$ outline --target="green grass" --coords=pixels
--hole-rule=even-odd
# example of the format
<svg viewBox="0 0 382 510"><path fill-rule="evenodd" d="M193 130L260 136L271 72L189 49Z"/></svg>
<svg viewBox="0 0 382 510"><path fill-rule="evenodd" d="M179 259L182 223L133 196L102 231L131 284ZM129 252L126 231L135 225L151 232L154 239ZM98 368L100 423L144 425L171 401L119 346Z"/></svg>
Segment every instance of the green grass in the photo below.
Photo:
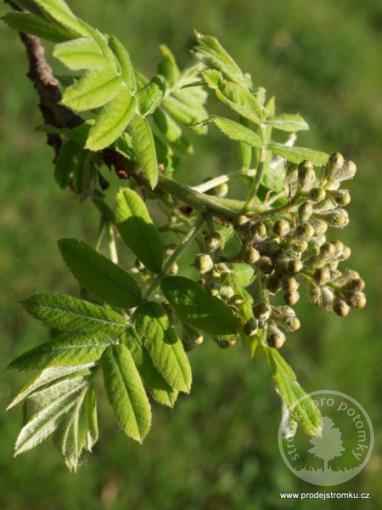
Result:
<svg viewBox="0 0 382 510"><path fill-rule="evenodd" d="M307 391L330 388L350 394L367 409L376 430L376 446L370 463L358 477L334 490L371 491L375 508L382 503L381 476L381 345L380 332L382 273L380 259L382 201L380 197L382 158L382 109L380 95L382 87L382 9L379 1L279 0L268 2L245 0L189 0L169 2L162 0L81 0L78 13L105 31L113 32L124 40L136 65L147 74L154 74L159 44L165 41L186 64L190 58L188 52L193 28L216 35L260 85L276 96L279 110L300 111L309 122L312 130L302 136L300 142L326 151L339 150L358 162L359 172L351 188L353 201L350 207L351 225L339 236L353 247L352 265L366 277L368 308L343 320L306 305L299 306L303 321L302 332L290 336L284 351ZM1 415L0 484L0 509L14 510L124 509L161 510L241 510L299 508L279 499L278 492L288 490L316 491L315 487L300 482L285 467L278 452L277 437L280 408L266 369L251 361L238 347L223 352L212 345L205 345L191 354L195 382L191 396L181 399L174 412L155 407L153 429L142 447L134 444L117 432L108 407L102 403L101 440L93 456L86 459L77 476L68 474L61 459L50 443L13 461L12 448L21 420L19 411ZM75 291L75 281L64 271L55 242L62 237L78 237L92 242L97 229L95 212L86 203L78 204L69 193L61 192L52 180L52 154L44 143L44 136L33 130L41 121L33 89L25 77L26 60L16 34L1 26L0 31L0 309L1 331L0 357L4 368L14 356L45 339L43 330L24 314L17 302L38 291ZM200 151L186 162L181 174L194 183L200 177L235 168L237 162L231 145L225 143L215 130L209 138L200 140ZM8 371L0 379L0 404L3 409L25 376ZM325 508L350 508L346 501L327 502ZM308 501L301 508L323 508L321 503Z"/></svg>

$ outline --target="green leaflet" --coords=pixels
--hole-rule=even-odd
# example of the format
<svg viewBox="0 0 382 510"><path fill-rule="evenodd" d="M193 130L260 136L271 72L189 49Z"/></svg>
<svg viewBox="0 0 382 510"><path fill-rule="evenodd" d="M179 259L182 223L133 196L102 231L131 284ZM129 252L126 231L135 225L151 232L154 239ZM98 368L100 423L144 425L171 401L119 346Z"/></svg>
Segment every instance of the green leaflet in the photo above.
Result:
<svg viewBox="0 0 382 510"><path fill-rule="evenodd" d="M15 450L15 456L20 454L33 448L42 442L57 429L63 417L75 407L78 395L83 391L87 384L87 380L81 376L75 378L65 379L38 392L28 398L26 404L26 413L27 421L21 430L16 441Z"/></svg>
<svg viewBox="0 0 382 510"><path fill-rule="evenodd" d="M135 93L137 89L137 85L134 67L133 66L130 57L122 43L114 36L110 36L109 41L109 45L116 58L118 62L123 79L130 92Z"/></svg>
<svg viewBox="0 0 382 510"><path fill-rule="evenodd" d="M308 130L310 125L305 121L303 117L297 114L280 114L268 120L264 123L273 128L288 132L294 132L304 130Z"/></svg>
<svg viewBox="0 0 382 510"><path fill-rule="evenodd" d="M63 145L61 149L56 163L55 172L55 179L57 183L61 188L65 188L68 184L71 175L76 174L77 169L82 158L81 155L83 150L78 144L71 140L67 140Z"/></svg>
<svg viewBox="0 0 382 510"><path fill-rule="evenodd" d="M164 109L178 121L188 126L191 126L197 123L201 122L206 119L208 115L206 110L201 106L197 107L189 105L177 98L172 96L168 96L163 100L162 104Z"/></svg>
<svg viewBox="0 0 382 510"><path fill-rule="evenodd" d="M249 286L252 282L254 274L254 270L249 264L237 262L238 263L227 263L227 265L231 271L230 277L234 284L240 287L245 287Z"/></svg>
<svg viewBox="0 0 382 510"><path fill-rule="evenodd" d="M172 408L176 402L179 392L170 386L155 367L147 351L140 342L135 333L133 337L129 338L132 335L126 335L126 343L133 357L134 361L143 380L144 385L151 395L154 400L163 405Z"/></svg>
<svg viewBox="0 0 382 510"><path fill-rule="evenodd" d="M55 339L40 345L30 350L18 357L10 364L8 368L21 370L42 369L47 367L83 365L94 362L100 359L105 349L114 342L114 337L109 337L104 333L95 333L91 334L85 333L63 333Z"/></svg>
<svg viewBox="0 0 382 510"><path fill-rule="evenodd" d="M108 61L103 54L98 44L93 39L85 38L80 38L56 45L52 55L70 69L75 70L90 69L94 69L108 65Z"/></svg>
<svg viewBox="0 0 382 510"><path fill-rule="evenodd" d="M120 75L116 75L114 66L109 65L99 69L93 70L89 72L81 79L66 89L63 96L62 104L76 111L85 111L101 107L113 99L119 92L122 86L122 79Z"/></svg>
<svg viewBox="0 0 382 510"><path fill-rule="evenodd" d="M19 404L36 391L41 389L46 386L59 379L70 376L76 373L85 371L95 365L92 363L75 366L65 366L51 367L44 369L41 371L25 385L21 389L16 396L7 407L7 411Z"/></svg>
<svg viewBox="0 0 382 510"><path fill-rule="evenodd" d="M214 116L209 118L207 122L212 122L227 136L232 140L244 143L256 148L262 148L263 143L259 135L258 136L255 132L239 123L223 117Z"/></svg>
<svg viewBox="0 0 382 510"><path fill-rule="evenodd" d="M195 35L197 44L194 50L195 56L207 65L207 67L211 67L220 71L229 79L242 85L247 86L250 84L250 78L244 75L239 67L231 56L226 51L215 37L203 35L195 31Z"/></svg>
<svg viewBox="0 0 382 510"><path fill-rule="evenodd" d="M137 97L139 108L140 115L143 117L153 114L160 104L162 100L164 94L165 88L163 80L160 76L156 76L148 83L138 92Z"/></svg>
<svg viewBox="0 0 382 510"><path fill-rule="evenodd" d="M125 327L125 321L124 317L110 308L105 306L100 306L81 299L70 296L57 294L40 294L32 297L26 300L22 303L27 312L46 326L50 328L56 328L60 330L89 333L96 332L114 333L118 334L123 332Z"/></svg>
<svg viewBox="0 0 382 510"><path fill-rule="evenodd" d="M64 417L58 429L55 434L55 441L58 445L68 467L71 472L76 472L78 467L79 460L83 451L86 450L91 451L98 438L98 426L95 391L92 386L85 387L77 396L75 404L70 413Z"/></svg>
<svg viewBox="0 0 382 510"><path fill-rule="evenodd" d="M148 302L140 306L135 313L135 326L137 334L148 353L154 366L169 386L175 390L189 393L191 388L192 380L191 368L182 343L171 326L167 315L164 309L158 304L154 302Z"/></svg>
<svg viewBox="0 0 382 510"><path fill-rule="evenodd" d="M208 86L214 90L217 98L236 112L243 117L257 124L261 123L262 115L262 111L261 106L254 95L245 87L237 83L225 80L219 71L212 70L205 70L202 74Z"/></svg>
<svg viewBox="0 0 382 510"><path fill-rule="evenodd" d="M266 353L269 361L276 390L279 394L281 398L285 403L291 415L303 428L306 433L310 435L318 435L320 431L321 419L320 412L309 395L303 390L297 381L295 373L277 350L269 347L264 347Z"/></svg>
<svg viewBox="0 0 382 510"><path fill-rule="evenodd" d="M182 137L182 130L173 118L165 111L161 109L157 109L154 113L153 117L156 125L166 138L169 142L174 143Z"/></svg>
<svg viewBox="0 0 382 510"><path fill-rule="evenodd" d="M141 301L141 292L135 280L125 271L95 250L84 243L75 239L62 239L58 243L61 254L66 264L81 285L86 288L98 298L113 306L121 308L131 308L137 306Z"/></svg>
<svg viewBox="0 0 382 510"><path fill-rule="evenodd" d="M123 344L108 347L102 358L102 364L105 387L109 400L120 427L131 438L141 443L151 427L151 408L141 379L132 357L128 349Z"/></svg>
<svg viewBox="0 0 382 510"><path fill-rule="evenodd" d="M148 180L152 189L156 187L158 180L158 164L154 140L151 128L149 122L141 117L136 115L131 121L128 127L128 131L131 136L134 149L140 169L144 173Z"/></svg>
<svg viewBox="0 0 382 510"><path fill-rule="evenodd" d="M62 0L35 0L35 3L39 6L51 17L60 24L67 28L68 28L80 35L87 37L90 34L85 24L81 20L77 18L66 3Z"/></svg>
<svg viewBox="0 0 382 510"><path fill-rule="evenodd" d="M161 271L163 259L163 251L160 238L157 229L153 223L145 204L136 192L130 189L122 188L117 195L116 202L116 225L123 239L128 246L150 271L157 273Z"/></svg>
<svg viewBox="0 0 382 510"><path fill-rule="evenodd" d="M233 334L238 332L240 326L239 322L228 307L215 297L212 296L202 289L198 284L191 280L180 276L165 277L161 283L162 292L173 307L181 320L197 329L204 331L212 335L218 335Z"/></svg>
<svg viewBox="0 0 382 510"><path fill-rule="evenodd" d="M245 143L241 142L239 142L239 152L241 163L241 170L245 175L251 167L252 162L253 150L251 146ZM246 127L250 126L249 125L249 121L248 120L243 118L244 117L240 117L240 124L244 125Z"/></svg>
<svg viewBox="0 0 382 510"><path fill-rule="evenodd" d="M286 147L285 145L273 142L268 146L272 151L275 154L285 158L290 162L298 164L304 160L309 160L315 165L322 165L327 163L329 155L323 152L318 151L306 148L298 147Z"/></svg>
<svg viewBox="0 0 382 510"><path fill-rule="evenodd" d="M164 76L169 85L172 86L179 80L180 76L180 72L178 67L174 56L170 49L165 45L161 45L160 50L162 54L162 58L158 66L158 70L160 74Z"/></svg>
<svg viewBox="0 0 382 510"><path fill-rule="evenodd" d="M136 106L136 99L132 97L130 92L127 88L123 87L116 97L103 107L90 131L86 144L86 148L93 151L99 151L111 145L116 139L120 137L135 114Z"/></svg>
<svg viewBox="0 0 382 510"><path fill-rule="evenodd" d="M52 42L58 43L70 40L77 37L76 33L62 27L53 22L36 15L22 12L8 12L3 18L4 22L11 28L20 32L31 34Z"/></svg>

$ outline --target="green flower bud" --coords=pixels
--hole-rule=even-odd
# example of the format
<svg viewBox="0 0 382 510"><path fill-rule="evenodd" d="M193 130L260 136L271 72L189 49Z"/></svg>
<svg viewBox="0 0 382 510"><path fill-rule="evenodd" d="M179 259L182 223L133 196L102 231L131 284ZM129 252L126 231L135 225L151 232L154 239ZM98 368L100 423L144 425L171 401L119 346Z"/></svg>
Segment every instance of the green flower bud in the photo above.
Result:
<svg viewBox="0 0 382 510"><path fill-rule="evenodd" d="M345 286L346 288L346 290L350 290L358 292L362 292L365 288L365 283L361 278L357 278L357 277L348 281Z"/></svg>
<svg viewBox="0 0 382 510"><path fill-rule="evenodd" d="M289 306L276 306L272 308L272 318L285 328L286 330L291 332L299 329L301 324L299 320L296 315L295 311Z"/></svg>
<svg viewBox="0 0 382 510"><path fill-rule="evenodd" d="M290 306L294 306L299 301L300 297L300 295L298 291L297 290L295 291L288 291L283 294L283 297L286 304Z"/></svg>
<svg viewBox="0 0 382 510"><path fill-rule="evenodd" d="M324 285L330 281L331 279L331 274L330 269L326 266L322 267L320 267L316 269L313 276L314 280L319 284L317 285Z"/></svg>
<svg viewBox="0 0 382 510"><path fill-rule="evenodd" d="M348 260L351 256L351 252L352 254L351 248L347 246L346 245L340 254L338 254L338 256L339 260L343 261Z"/></svg>
<svg viewBox="0 0 382 510"><path fill-rule="evenodd" d="M234 223L236 226L241 227L249 223L250 220L248 216L242 214L235 217L234 222Z"/></svg>
<svg viewBox="0 0 382 510"><path fill-rule="evenodd" d="M303 268L303 264L301 260L297 258L290 260L287 267L288 273L292 275L299 273Z"/></svg>
<svg viewBox="0 0 382 510"><path fill-rule="evenodd" d="M232 296L229 301L230 301L231 304L235 306L241 306L245 301L242 295L238 294L236 294Z"/></svg>
<svg viewBox="0 0 382 510"><path fill-rule="evenodd" d="M237 341L236 337L223 337L221 338L214 338L214 340L220 348L224 348L223 349L231 347L235 345L236 345Z"/></svg>
<svg viewBox="0 0 382 510"><path fill-rule="evenodd" d="M258 266L259 270L265 274L270 274L273 270L274 268L272 260L269 257L265 256L261 256L257 263L257 268Z"/></svg>
<svg viewBox="0 0 382 510"><path fill-rule="evenodd" d="M350 204L351 200L351 196L349 191L347 190L340 189L338 190L333 190L329 192L330 194L330 198L334 200L334 201L338 206L345 207Z"/></svg>
<svg viewBox="0 0 382 510"><path fill-rule="evenodd" d="M285 335L277 326L272 324L268 329L267 336L267 342L269 346L274 348L279 349L283 346L286 340L286 336Z"/></svg>
<svg viewBox="0 0 382 510"><path fill-rule="evenodd" d="M207 254L199 254L195 256L194 264L195 268L202 274L204 274L210 271L211 271L214 266L214 264L212 258Z"/></svg>
<svg viewBox="0 0 382 510"><path fill-rule="evenodd" d="M170 256L174 253L176 246L175 244L171 244L167 246L166 246L165 250L165 254L168 256Z"/></svg>
<svg viewBox="0 0 382 510"><path fill-rule="evenodd" d="M324 235L327 231L328 227L328 223L323 219L317 218L315 217L310 220L310 224L313 226L316 235Z"/></svg>
<svg viewBox="0 0 382 510"><path fill-rule="evenodd" d="M233 297L235 295L235 291L234 290L231 286L227 285L223 285L222 287L221 285L220 291L219 293L221 297L225 299L229 299Z"/></svg>
<svg viewBox="0 0 382 510"><path fill-rule="evenodd" d="M284 291L289 292L297 291L299 287L299 282L293 277L284 277L282 281L282 289L283 287Z"/></svg>
<svg viewBox="0 0 382 510"><path fill-rule="evenodd" d="M219 272L221 277L224 276L228 275L230 272L230 270L228 266L223 262L222 262L215 265L214 269Z"/></svg>
<svg viewBox="0 0 382 510"><path fill-rule="evenodd" d="M334 294L332 290L328 287L322 287L321 299L321 303L320 306L324 307L326 310L331 311L334 299Z"/></svg>
<svg viewBox="0 0 382 510"><path fill-rule="evenodd" d="M245 250L244 253L243 258L246 263L250 264L254 264L260 260L261 255L259 251L256 248L248 246Z"/></svg>
<svg viewBox="0 0 382 510"><path fill-rule="evenodd" d="M220 293L220 289L216 288L211 288L210 290L210 294L214 297L219 297Z"/></svg>
<svg viewBox="0 0 382 510"><path fill-rule="evenodd" d="M274 234L281 237L285 237L290 231L290 225L288 221L284 219L279 219L281 220L276 221L274 225L273 230Z"/></svg>
<svg viewBox="0 0 382 510"><path fill-rule="evenodd" d="M299 187L301 191L305 192L310 191L313 187L316 181L316 177L313 165L310 161L304 160L298 167L298 173Z"/></svg>
<svg viewBox="0 0 382 510"><path fill-rule="evenodd" d="M343 228L347 226L349 222L349 216L346 210L341 208L340 208L329 212L325 213L324 217L327 222L334 228Z"/></svg>
<svg viewBox="0 0 382 510"><path fill-rule="evenodd" d="M291 242L291 248L296 252L300 254L305 252L308 248L309 246L307 241L303 239L293 239Z"/></svg>
<svg viewBox="0 0 382 510"><path fill-rule="evenodd" d="M367 303L365 294L362 292L355 292L351 294L350 294L346 297L346 301L349 306L354 309L363 309L366 305Z"/></svg>
<svg viewBox="0 0 382 510"><path fill-rule="evenodd" d="M349 314L350 308L348 304L342 299L338 298L336 298L333 303L333 310L338 316L343 317L347 316Z"/></svg>
<svg viewBox="0 0 382 510"><path fill-rule="evenodd" d="M343 165L341 169L337 172L337 174L333 180L340 182L347 180L353 179L356 173L357 169L356 165L353 161L347 160Z"/></svg>
<svg viewBox="0 0 382 510"><path fill-rule="evenodd" d="M343 154L337 153L339 152L331 154L331 155L325 169L326 177L330 180L337 180L337 177L343 166L345 161L342 155Z"/></svg>
<svg viewBox="0 0 382 510"><path fill-rule="evenodd" d="M318 286L312 286L310 289L310 298L313 304L318 305L316 306L321 306L322 300L322 291L320 287Z"/></svg>
<svg viewBox="0 0 382 510"><path fill-rule="evenodd" d="M218 232L215 232L208 234L205 239L207 250L211 253L212 253L216 251L220 248L221 248L222 240L221 236Z"/></svg>
<svg viewBox="0 0 382 510"><path fill-rule="evenodd" d="M314 235L315 234L315 230L313 226L309 223L301 223L303 224L298 225L295 231L297 237L307 240L311 239Z"/></svg>
<svg viewBox="0 0 382 510"><path fill-rule="evenodd" d="M333 258L336 254L336 247L334 243L330 242L325 242L320 248L320 256L324 258L324 259L328 259Z"/></svg>
<svg viewBox="0 0 382 510"><path fill-rule="evenodd" d="M324 189L322 188L314 188L310 191L309 196L310 198L314 203L321 202L326 199L326 193Z"/></svg>
<svg viewBox="0 0 382 510"><path fill-rule="evenodd" d="M227 195L229 191L229 187L227 183L222 183L220 184L209 191L209 193L215 196L223 198Z"/></svg>
<svg viewBox="0 0 382 510"><path fill-rule="evenodd" d="M170 276L171 275L175 275L178 274L179 268L179 267L177 263L173 263L170 267L168 272Z"/></svg>
<svg viewBox="0 0 382 510"><path fill-rule="evenodd" d="M264 302L262 302L257 304L253 307L253 311L254 317L258 319L258 320L265 321L269 319L271 315L272 310L271 306Z"/></svg>
<svg viewBox="0 0 382 510"><path fill-rule="evenodd" d="M257 239L262 240L260 239L265 239L267 235L267 229L266 225L262 222L255 224L251 229L251 234Z"/></svg>
<svg viewBox="0 0 382 510"><path fill-rule="evenodd" d="M298 209L298 215L299 221L303 223L309 220L312 215L313 211L313 207L311 202L309 201L308 201L301 204Z"/></svg>
<svg viewBox="0 0 382 510"><path fill-rule="evenodd" d="M257 334L258 330L258 321L255 319L251 318L245 323L243 327L243 331L246 336L254 336Z"/></svg>

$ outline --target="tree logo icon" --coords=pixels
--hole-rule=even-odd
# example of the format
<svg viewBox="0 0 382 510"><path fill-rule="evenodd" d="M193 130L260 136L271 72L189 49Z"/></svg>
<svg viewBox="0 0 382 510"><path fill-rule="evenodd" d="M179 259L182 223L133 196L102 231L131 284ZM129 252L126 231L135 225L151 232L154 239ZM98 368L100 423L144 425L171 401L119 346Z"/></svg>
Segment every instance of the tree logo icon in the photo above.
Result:
<svg viewBox="0 0 382 510"><path fill-rule="evenodd" d="M314 402L320 410L322 418L321 426L316 436L310 437L293 427L293 408L288 411L284 410L279 430L279 446L281 455L288 468L298 477L312 484L324 486L332 486L346 482L358 474L367 463L372 452L374 439L373 428L369 417L365 410L358 402L348 395L335 391L324 390L311 393Z"/></svg>

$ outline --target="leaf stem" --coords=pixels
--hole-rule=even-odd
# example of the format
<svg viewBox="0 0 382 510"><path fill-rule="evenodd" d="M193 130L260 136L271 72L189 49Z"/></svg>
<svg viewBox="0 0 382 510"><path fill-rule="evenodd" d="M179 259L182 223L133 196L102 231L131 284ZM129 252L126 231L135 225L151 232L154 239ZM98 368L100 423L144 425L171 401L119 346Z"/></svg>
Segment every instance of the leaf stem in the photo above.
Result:
<svg viewBox="0 0 382 510"><path fill-rule="evenodd" d="M113 263L118 264L118 255L113 226L110 222L109 224L108 222L106 230L107 234L108 246L110 258Z"/></svg>
<svg viewBox="0 0 382 510"><path fill-rule="evenodd" d="M145 299L149 299L155 290L158 286L162 278L166 275L173 264L177 261L179 257L192 240L197 236L201 229L205 220L201 214L197 219L193 227L182 240L174 251L168 258L164 264L160 275L154 279L144 296Z"/></svg>

